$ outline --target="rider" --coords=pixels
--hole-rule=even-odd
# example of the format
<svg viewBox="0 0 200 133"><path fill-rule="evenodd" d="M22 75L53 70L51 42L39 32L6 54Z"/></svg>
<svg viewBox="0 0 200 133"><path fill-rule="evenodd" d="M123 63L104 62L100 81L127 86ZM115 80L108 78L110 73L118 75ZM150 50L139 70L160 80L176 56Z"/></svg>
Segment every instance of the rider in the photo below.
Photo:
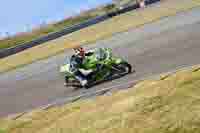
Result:
<svg viewBox="0 0 200 133"><path fill-rule="evenodd" d="M88 83L88 82L85 75L80 72L79 68L81 68L81 66L85 57L85 52L84 48L80 47L76 48L74 48L75 54L73 55L72 56L70 60L70 71L73 72L77 80L79 80L82 86L86 86Z"/></svg>
<svg viewBox="0 0 200 133"><path fill-rule="evenodd" d="M80 47L76 48L74 48L75 54L73 55L72 56L70 60L70 71L75 74L76 79L80 81L81 85L86 87L87 85L88 87L88 81L86 77L83 73L93 74L100 70L102 67L102 65L101 64L97 64L96 67L96 69L94 70L90 70L92 69L86 70L82 68L84 67L82 67L85 56L89 56L94 53L90 51L91 52L85 52L84 48ZM103 49L99 49L100 51Z"/></svg>

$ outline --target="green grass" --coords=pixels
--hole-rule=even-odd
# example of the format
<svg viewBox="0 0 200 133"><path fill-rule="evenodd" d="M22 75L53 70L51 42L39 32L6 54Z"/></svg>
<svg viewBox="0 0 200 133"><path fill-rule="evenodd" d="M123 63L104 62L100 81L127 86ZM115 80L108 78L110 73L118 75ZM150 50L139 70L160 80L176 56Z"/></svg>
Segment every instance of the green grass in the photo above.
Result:
<svg viewBox="0 0 200 133"><path fill-rule="evenodd" d="M82 100L77 102L60 107L51 108L43 110L39 109L29 113L27 113L18 118L18 116L5 118L0 120L0 128L10 133L62 133L199 133L200 131L200 79L200 74L199 67L198 66L185 70L180 70L175 73L170 75L164 79L157 78L163 76L155 76L156 78L145 80L140 82L130 89L116 92L113 92L113 96L103 96L86 100Z"/></svg>

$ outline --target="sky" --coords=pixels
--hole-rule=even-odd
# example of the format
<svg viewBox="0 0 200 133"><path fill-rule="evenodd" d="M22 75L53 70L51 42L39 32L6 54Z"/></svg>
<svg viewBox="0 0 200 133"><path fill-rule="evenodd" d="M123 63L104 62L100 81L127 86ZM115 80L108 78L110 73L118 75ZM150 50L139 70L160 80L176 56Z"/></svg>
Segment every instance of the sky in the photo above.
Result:
<svg viewBox="0 0 200 133"><path fill-rule="evenodd" d="M0 0L0 37L4 37L8 32L10 36L18 32L28 31L29 30L34 27L36 27L44 22L54 22L60 20L69 16L72 16L78 13L83 10L89 9L105 3L111 2L111 0Z"/></svg>

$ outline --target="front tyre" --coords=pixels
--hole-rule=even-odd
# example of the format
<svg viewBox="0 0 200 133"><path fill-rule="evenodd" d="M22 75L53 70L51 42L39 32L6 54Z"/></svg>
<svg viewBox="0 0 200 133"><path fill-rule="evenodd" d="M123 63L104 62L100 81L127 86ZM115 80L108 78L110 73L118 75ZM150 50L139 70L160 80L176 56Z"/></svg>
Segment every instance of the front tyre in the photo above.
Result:
<svg viewBox="0 0 200 133"><path fill-rule="evenodd" d="M79 81L75 79L71 80L68 76L65 76L64 79L65 81L64 86L69 87L81 88L82 87Z"/></svg>

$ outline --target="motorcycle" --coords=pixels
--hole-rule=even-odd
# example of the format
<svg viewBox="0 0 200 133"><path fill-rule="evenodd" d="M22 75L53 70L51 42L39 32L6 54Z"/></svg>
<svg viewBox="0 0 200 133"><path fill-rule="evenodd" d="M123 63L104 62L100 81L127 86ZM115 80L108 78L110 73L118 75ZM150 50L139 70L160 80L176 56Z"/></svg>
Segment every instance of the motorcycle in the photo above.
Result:
<svg viewBox="0 0 200 133"><path fill-rule="evenodd" d="M64 77L66 85L66 86L77 87L82 87L89 88L94 85L102 82L114 79L120 77L124 76L132 72L132 67L128 62L121 58L117 57L112 54L112 49L108 48L96 48L96 49L89 51L86 55L81 68L83 68L84 69L79 69L81 73L85 75L88 81L88 85L86 86L82 86L78 80L76 79L74 74L70 70L70 63L67 63L61 66L60 67L60 72Z"/></svg>

